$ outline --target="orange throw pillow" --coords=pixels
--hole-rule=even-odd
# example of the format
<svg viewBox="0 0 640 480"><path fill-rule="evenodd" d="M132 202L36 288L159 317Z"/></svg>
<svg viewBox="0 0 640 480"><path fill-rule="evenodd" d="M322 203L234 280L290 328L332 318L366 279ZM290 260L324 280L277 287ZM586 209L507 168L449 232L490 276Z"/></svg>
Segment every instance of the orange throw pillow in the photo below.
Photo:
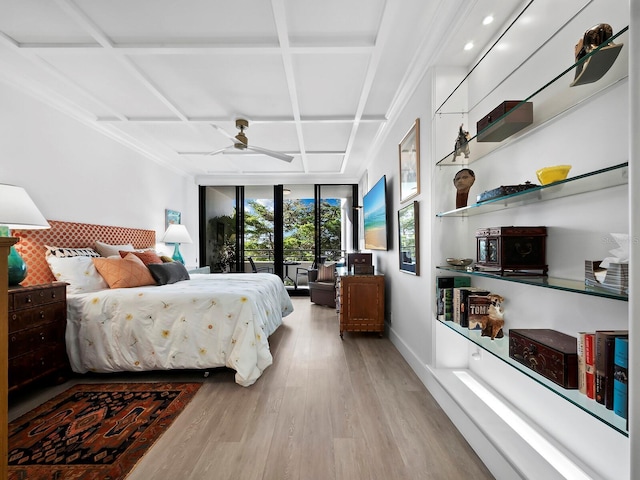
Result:
<svg viewBox="0 0 640 480"><path fill-rule="evenodd" d="M159 264L163 263L162 259L157 254L157 253L152 250L142 251L140 252L136 251L130 252L132 251L122 251L122 250L118 252L122 258L125 258L127 254L132 254L140 258L145 265L152 264Z"/></svg>
<svg viewBox="0 0 640 480"><path fill-rule="evenodd" d="M150 285L155 285L156 283L149 270L144 264L141 259L130 253L123 258L94 258L92 259L98 271L108 284L110 288L126 288Z"/></svg>

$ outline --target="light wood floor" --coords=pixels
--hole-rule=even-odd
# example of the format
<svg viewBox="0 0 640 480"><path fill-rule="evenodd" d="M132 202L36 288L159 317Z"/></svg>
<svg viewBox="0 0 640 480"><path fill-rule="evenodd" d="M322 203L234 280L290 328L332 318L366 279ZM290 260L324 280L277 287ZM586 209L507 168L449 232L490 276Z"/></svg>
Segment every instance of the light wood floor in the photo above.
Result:
<svg viewBox="0 0 640 480"><path fill-rule="evenodd" d="M274 363L252 387L244 388L234 383L233 372L225 369L214 370L207 379L199 372L167 372L156 374L107 376L106 381L154 381L159 378L180 381L203 381L203 387L170 428L141 460L127 480L171 479L212 480L293 480L492 479L491 475L388 339L372 334L346 334L340 341L336 312L331 309L311 304L308 298L293 298L295 311L270 339ZM9 418L14 418L74 383L87 383L87 378L82 377L10 405ZM99 376L88 381L105 381Z"/></svg>

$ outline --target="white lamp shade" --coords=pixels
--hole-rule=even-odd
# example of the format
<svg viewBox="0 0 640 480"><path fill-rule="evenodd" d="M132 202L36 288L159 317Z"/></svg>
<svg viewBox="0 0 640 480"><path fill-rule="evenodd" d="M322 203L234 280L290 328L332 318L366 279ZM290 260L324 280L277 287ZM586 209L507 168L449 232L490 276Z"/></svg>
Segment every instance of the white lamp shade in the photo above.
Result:
<svg viewBox="0 0 640 480"><path fill-rule="evenodd" d="M24 188L12 185L0 184L0 225L5 226L11 229L45 229L50 228L50 226Z"/></svg>
<svg viewBox="0 0 640 480"><path fill-rule="evenodd" d="M171 224L165 232L161 241L167 243L193 243L191 238L185 226L181 224Z"/></svg>

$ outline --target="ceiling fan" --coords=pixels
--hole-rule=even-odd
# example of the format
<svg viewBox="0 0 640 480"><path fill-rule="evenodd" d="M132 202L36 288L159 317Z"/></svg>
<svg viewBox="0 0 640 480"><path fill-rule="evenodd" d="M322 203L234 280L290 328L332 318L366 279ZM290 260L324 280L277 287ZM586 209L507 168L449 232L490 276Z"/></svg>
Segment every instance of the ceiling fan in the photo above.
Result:
<svg viewBox="0 0 640 480"><path fill-rule="evenodd" d="M244 132L249 126L248 120L242 119L236 119L236 128L240 129L237 135L233 136L221 128L214 124L210 125L215 129L225 136L229 138L234 142L233 147L239 150L249 150L276 158L283 161L290 162L292 161L294 157L290 155L270 150L257 146L249 145L248 140ZM208 153L208 155L213 155L221 153L227 150L230 147L225 147L225 148Z"/></svg>

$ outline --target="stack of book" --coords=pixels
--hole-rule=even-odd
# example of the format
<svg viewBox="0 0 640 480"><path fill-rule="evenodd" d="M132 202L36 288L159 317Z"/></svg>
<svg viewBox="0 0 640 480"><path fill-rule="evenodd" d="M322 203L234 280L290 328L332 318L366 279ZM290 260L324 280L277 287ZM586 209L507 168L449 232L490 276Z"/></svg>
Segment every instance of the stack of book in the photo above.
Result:
<svg viewBox="0 0 640 480"><path fill-rule="evenodd" d="M628 372L628 330L599 330L594 332L580 332L578 338L578 370L579 390L588 397L603 405L625 419L627 418L628 404L627 382Z"/></svg>

